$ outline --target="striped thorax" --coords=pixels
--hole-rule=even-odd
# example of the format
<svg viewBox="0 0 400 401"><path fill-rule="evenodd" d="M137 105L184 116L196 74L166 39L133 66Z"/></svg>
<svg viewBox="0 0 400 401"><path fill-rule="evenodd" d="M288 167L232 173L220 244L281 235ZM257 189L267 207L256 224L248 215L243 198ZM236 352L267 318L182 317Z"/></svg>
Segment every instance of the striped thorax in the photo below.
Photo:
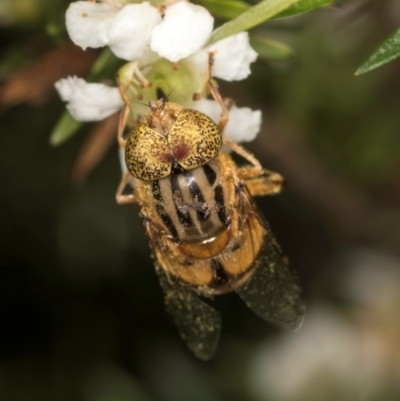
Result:
<svg viewBox="0 0 400 401"><path fill-rule="evenodd" d="M163 226L173 240L178 241L197 241L206 239L216 235L229 225L230 207L229 203L231 187L224 178L220 164L216 159L198 168L158 180L152 181L148 186L151 209L149 211L152 216L158 216L154 219L156 224Z"/></svg>

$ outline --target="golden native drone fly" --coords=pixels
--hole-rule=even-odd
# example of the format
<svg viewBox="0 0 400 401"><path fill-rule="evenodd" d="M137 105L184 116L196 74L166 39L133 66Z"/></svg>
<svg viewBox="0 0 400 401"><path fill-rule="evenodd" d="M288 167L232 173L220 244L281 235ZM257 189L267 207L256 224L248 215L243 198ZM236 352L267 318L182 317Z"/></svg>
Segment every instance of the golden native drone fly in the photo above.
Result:
<svg viewBox="0 0 400 401"><path fill-rule="evenodd" d="M166 309L173 319L181 337L193 354L203 360L209 359L215 351L218 343L221 326L220 313L202 299L234 291L240 296L249 308L262 318L281 328L289 330L297 329L302 321L305 309L297 280L266 222L257 209L252 197L279 193L283 183L282 175L264 169L256 158L242 147L224 137L223 130L228 120L228 111L218 91L211 81L211 57L207 84L212 95L221 108L222 116L218 124L199 111L187 109L178 104L168 102L162 98L155 102L150 102L150 110L141 123L125 141L123 134L129 111L128 99L122 116L118 136L120 145L125 148L125 155L128 171L123 177L116 196L118 204L138 203L148 240L155 258L155 265L165 297ZM229 154L221 149L223 143L249 163L243 166L237 166ZM124 194L125 187L134 180L134 193Z"/></svg>

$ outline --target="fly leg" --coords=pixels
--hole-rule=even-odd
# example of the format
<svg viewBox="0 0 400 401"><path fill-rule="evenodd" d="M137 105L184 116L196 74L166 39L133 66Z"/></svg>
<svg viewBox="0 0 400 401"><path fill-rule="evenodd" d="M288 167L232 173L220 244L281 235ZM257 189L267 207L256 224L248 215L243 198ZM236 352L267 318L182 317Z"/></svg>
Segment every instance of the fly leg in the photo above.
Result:
<svg viewBox="0 0 400 401"><path fill-rule="evenodd" d="M282 190L284 183L284 178L278 173L267 170L262 168L261 164L256 157L241 146L224 137L223 140L224 145L228 146L231 150L249 162L250 164L237 169L237 174L240 179L243 180L252 196L258 196L278 194Z"/></svg>
<svg viewBox="0 0 400 401"><path fill-rule="evenodd" d="M222 115L220 120L217 125L219 130L223 135L223 131L229 119L228 114L229 112L227 107L223 100L221 95L214 83L212 79L212 68L214 61L214 52L209 52L207 75L206 79L207 79L208 88L212 96L217 103L220 107L222 111Z"/></svg>
<svg viewBox="0 0 400 401"><path fill-rule="evenodd" d="M118 187L116 195L116 200L118 204L124 204L135 203L138 201L134 194L132 192L128 194L124 194L124 191L132 178L132 177L129 172L126 172L123 176L121 181Z"/></svg>
<svg viewBox="0 0 400 401"><path fill-rule="evenodd" d="M125 93L125 89L123 88L121 84L119 84L118 89L119 87L120 94L124 101L124 107L121 112L120 115L118 127L118 137L117 135L119 145L122 149L126 147L126 142L127 142L123 135L126 125L130 110L129 104L129 100L126 95Z"/></svg>
<svg viewBox="0 0 400 401"><path fill-rule="evenodd" d="M260 175L248 178L244 180L245 184L249 191L252 196L257 196L274 195L280 193L285 185L285 181L283 177L278 173L267 170L264 169Z"/></svg>
<svg viewBox="0 0 400 401"><path fill-rule="evenodd" d="M120 83L118 87L122 98L123 98L124 102L124 107L120 114L118 126L118 133L117 137L120 148L125 149L127 140L123 136L129 114L130 110L129 101L125 93L125 90ZM117 189L116 196L116 200L118 204L126 204L138 202L132 191L130 194L123 194L132 177L129 172L123 174L120 184Z"/></svg>
<svg viewBox="0 0 400 401"><path fill-rule="evenodd" d="M257 196L278 194L282 189L284 183L284 179L280 174L263 169L262 165L255 156L239 145L222 135L223 139L223 144L249 162L250 164L237 169L238 178L244 181L251 195ZM218 128L222 134L229 118L228 114L229 112L227 107L212 79L212 68L214 60L214 53L209 51L209 56L207 74L207 81L210 93L221 108L222 114L221 118L218 124Z"/></svg>

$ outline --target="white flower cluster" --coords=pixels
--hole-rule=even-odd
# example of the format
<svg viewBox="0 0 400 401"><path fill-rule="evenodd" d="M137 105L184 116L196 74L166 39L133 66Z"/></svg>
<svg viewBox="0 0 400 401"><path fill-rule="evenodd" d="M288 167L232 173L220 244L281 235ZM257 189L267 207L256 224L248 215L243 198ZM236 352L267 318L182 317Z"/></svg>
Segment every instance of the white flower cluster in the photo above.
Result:
<svg viewBox="0 0 400 401"><path fill-rule="evenodd" d="M150 65L160 58L164 58L174 63L184 60L192 65L201 74L206 75L209 51L214 53L213 76L229 81L242 80L250 74L249 64L257 59L257 53L250 47L248 34L244 32L232 36L207 47L206 44L212 34L214 19L206 9L183 0L179 0L169 5L156 8L148 2L129 4L109 0L98 3L87 1L72 2L67 11L66 18L67 30L72 41L83 49L108 46L117 57L129 61L134 61L143 65ZM96 83L87 83L83 80L75 77L70 77L56 82L56 88L64 101L68 102L67 107L73 117L80 121L90 121L101 120L122 108L123 102L117 88L112 88ZM229 138L237 142L253 140L259 130L261 123L261 112L233 107L230 112L230 120L225 133ZM221 111L215 102L206 100L183 106L199 109L218 121Z"/></svg>
<svg viewBox="0 0 400 401"><path fill-rule="evenodd" d="M213 19L206 9L183 1L177 2L167 7L163 19L158 9L147 2L139 4L128 4L121 8L105 3L95 3L84 1L78 1L69 6L66 16L66 23L69 34L74 43L83 48L92 47L96 48L108 45L117 56L128 61L142 59L152 51L163 57L175 62L192 54L201 48L208 39L213 28Z"/></svg>

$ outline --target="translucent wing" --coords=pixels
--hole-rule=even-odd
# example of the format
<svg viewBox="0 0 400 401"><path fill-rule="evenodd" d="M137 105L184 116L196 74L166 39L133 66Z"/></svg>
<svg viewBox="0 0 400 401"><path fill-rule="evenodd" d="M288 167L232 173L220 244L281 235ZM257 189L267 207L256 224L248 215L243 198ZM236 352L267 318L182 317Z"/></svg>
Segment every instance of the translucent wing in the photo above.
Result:
<svg viewBox="0 0 400 401"><path fill-rule="evenodd" d="M236 290L247 306L263 319L285 330L295 330L299 328L303 319L305 311L305 305L301 295L301 289L298 284L296 276L290 267L286 258L283 256L279 246L272 233L266 221L261 218L249 195L244 191L242 196L243 200L243 215L250 216L256 214L258 217L258 221L262 223L264 227L264 239L262 248L256 260L255 271L251 278ZM246 223L251 225L254 219L249 218Z"/></svg>
<svg viewBox="0 0 400 401"><path fill-rule="evenodd" d="M189 287L183 285L175 278L171 275L167 275L165 271L160 266L156 266L156 270L159 276L161 286L164 294L166 309L172 318L182 339L194 355L203 360L207 360L211 358L215 351L218 344L221 326L221 322L220 313L199 298L195 292Z"/></svg>

